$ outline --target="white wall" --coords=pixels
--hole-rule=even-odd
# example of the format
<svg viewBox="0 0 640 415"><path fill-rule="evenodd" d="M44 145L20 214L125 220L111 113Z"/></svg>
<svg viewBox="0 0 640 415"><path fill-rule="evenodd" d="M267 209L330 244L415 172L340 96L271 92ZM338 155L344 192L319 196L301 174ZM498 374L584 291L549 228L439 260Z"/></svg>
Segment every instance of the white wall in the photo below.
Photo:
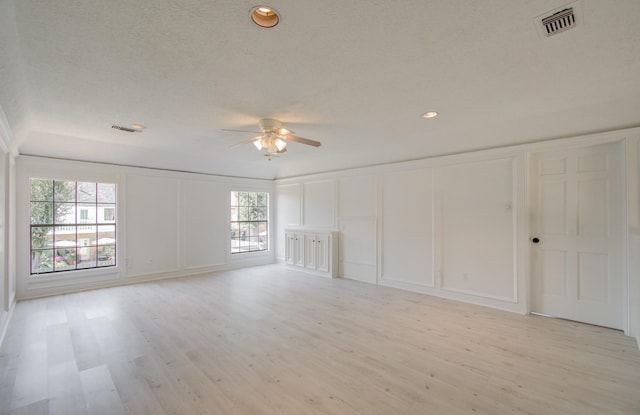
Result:
<svg viewBox="0 0 640 415"><path fill-rule="evenodd" d="M627 175L629 202L629 267L627 313L629 323L624 330L640 339L640 193L639 163L640 157L639 128L491 150L286 179L276 180L278 215L277 240L284 241L284 228L299 227L336 226L340 232L340 276L523 313L530 311L530 214L527 183L529 153L627 140ZM277 260L284 261L284 249L277 249Z"/></svg>
<svg viewBox="0 0 640 415"><path fill-rule="evenodd" d="M300 228L332 227L335 223L340 231L340 275L346 278L422 292L524 313L527 306L526 291L518 293L522 253L529 248L525 236L518 241L517 225L525 215L525 188L515 186L524 179L525 158L514 151L502 151L409 162L277 181L276 188L277 205L293 213L300 205L304 213ZM285 226L278 225L278 241L283 240ZM289 223L286 216L280 211L279 223ZM298 198L294 198L293 188L300 189ZM278 249L278 260L283 261L283 252Z"/></svg>
<svg viewBox="0 0 640 415"><path fill-rule="evenodd" d="M228 253L228 193L229 189L274 191L276 227L271 237L278 259L284 260L284 228L340 229L340 274L346 277L524 313L528 311L529 293L529 228L526 186L527 154L564 145L592 145L605 141L626 140L628 223L628 333L640 338L640 136L638 129L559 140L556 144L543 143L275 181L248 180L19 156L14 167L10 156L5 164L6 202L11 219L4 244L16 244L15 256L9 255L5 269L5 298L11 298L17 284L20 298L259 264L272 263L272 253L239 260ZM71 279L54 276L43 283L28 277L28 180L30 176L113 181L119 184L118 244L120 264L117 269ZM147 248L166 235L159 250ZM11 184L15 179L18 194L13 198ZM166 232L157 227L158 222L167 227Z"/></svg>
<svg viewBox="0 0 640 415"><path fill-rule="evenodd" d="M155 279L188 275L244 266L274 263L273 251L231 255L229 240L230 230L229 191L234 190L251 190L273 192L272 181L240 179L148 169L134 168L22 156L17 159L18 214L16 218L17 240L17 298L24 298ZM117 247L117 267L33 276L29 275L29 177L41 177L58 179L111 182L118 184Z"/></svg>

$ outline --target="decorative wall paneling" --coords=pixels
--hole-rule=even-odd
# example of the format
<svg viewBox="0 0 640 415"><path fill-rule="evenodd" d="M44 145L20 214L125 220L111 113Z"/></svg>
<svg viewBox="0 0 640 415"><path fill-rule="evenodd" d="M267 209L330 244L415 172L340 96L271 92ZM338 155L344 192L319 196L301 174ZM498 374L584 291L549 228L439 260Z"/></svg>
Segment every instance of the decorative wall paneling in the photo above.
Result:
<svg viewBox="0 0 640 415"><path fill-rule="evenodd" d="M274 201L273 203L276 213L276 226L271 229L282 229L301 226L302 220L302 185L298 183L276 186L276 191L277 197L273 197ZM277 232L274 239L276 242L276 257L283 258L285 254L285 245L284 232Z"/></svg>
<svg viewBox="0 0 640 415"><path fill-rule="evenodd" d="M348 278L373 283L377 283L377 254L378 226L377 219L378 181L375 175L360 175L356 176L341 177L337 180L338 192L338 227L340 231L339 256L340 275Z"/></svg>
<svg viewBox="0 0 640 415"><path fill-rule="evenodd" d="M183 244L179 234L180 184L177 179L171 178L135 175L131 175L127 178L126 191L126 204L125 215L127 223L126 232L127 242L124 258L129 277L133 277L177 272L180 268L179 259L179 248Z"/></svg>
<svg viewBox="0 0 640 415"><path fill-rule="evenodd" d="M219 219L229 216L229 210L225 204L218 201L229 199L229 193L224 183L207 181L194 181L186 181L183 186L183 207L182 218L184 225L182 229L184 268L188 270L196 270L222 266L226 263L229 239L228 235L229 225ZM194 235L198 235L197 239Z"/></svg>
<svg viewBox="0 0 640 415"><path fill-rule="evenodd" d="M625 249L629 253L625 271L625 313L623 327L626 333L640 337L640 253L637 248L640 231L640 178L640 129L636 128L457 155L383 165L288 179L276 180L277 187L298 185L304 187L311 183L333 181L338 190L333 207L326 206L326 218L335 210L341 239L340 256L340 275L346 277L524 313L530 310L531 299L530 204L527 182L529 170L530 154L542 151L576 149L607 143L624 141L626 146L626 189L628 233ZM320 198L311 185L297 203ZM372 266L373 222L377 229L375 233L376 261ZM278 226L278 234L283 234L284 226ZM371 190L377 181L377 191Z"/></svg>
<svg viewBox="0 0 640 415"><path fill-rule="evenodd" d="M338 211L337 219L340 236L340 275L346 278L416 291L523 312L526 301L518 302L518 247L515 243L517 216L515 209L517 196L524 200L524 188L518 193L515 188L517 174L522 174L524 158L512 155L493 158L486 156L436 163L432 160L404 163L310 177L277 181L276 197L281 204L280 190L298 183L304 190L300 201L304 206L309 200L318 201L328 196L332 181L337 188L337 197L332 207L325 203L327 224L332 211ZM281 202L293 205L289 192L285 192ZM465 230L474 233L474 239L470 240ZM278 239L285 229L278 225ZM301 229L307 227L306 214ZM317 218L323 215L319 212L314 212ZM480 242L476 250L473 245ZM466 191L472 191L468 197Z"/></svg>
<svg viewBox="0 0 640 415"><path fill-rule="evenodd" d="M303 197L302 201L303 211L303 226L315 228L334 228L336 223L335 218L336 203L335 186L334 180L320 180L316 181L306 182L303 185Z"/></svg>
<svg viewBox="0 0 640 415"><path fill-rule="evenodd" d="M381 175L382 209L381 265L379 282L392 285L393 282L431 288L435 287L434 224L433 168L420 169L391 172Z"/></svg>
<svg viewBox="0 0 640 415"><path fill-rule="evenodd" d="M439 219L438 224L439 236L441 289L451 291L516 303L517 299L516 241L515 188L515 158L467 163L439 168Z"/></svg>

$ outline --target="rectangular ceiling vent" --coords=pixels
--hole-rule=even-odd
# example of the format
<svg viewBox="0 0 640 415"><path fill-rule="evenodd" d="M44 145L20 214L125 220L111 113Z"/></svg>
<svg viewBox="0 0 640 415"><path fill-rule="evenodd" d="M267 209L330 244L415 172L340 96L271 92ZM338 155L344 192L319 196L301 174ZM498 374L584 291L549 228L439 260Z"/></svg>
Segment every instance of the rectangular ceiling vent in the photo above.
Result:
<svg viewBox="0 0 640 415"><path fill-rule="evenodd" d="M576 26L576 19L573 7L569 7L541 19L541 23L543 28L543 33L548 37L563 32Z"/></svg>
<svg viewBox="0 0 640 415"><path fill-rule="evenodd" d="M133 133L136 132L141 132L141 130L134 129L132 128L115 125L112 125L112 128L115 129L122 131Z"/></svg>

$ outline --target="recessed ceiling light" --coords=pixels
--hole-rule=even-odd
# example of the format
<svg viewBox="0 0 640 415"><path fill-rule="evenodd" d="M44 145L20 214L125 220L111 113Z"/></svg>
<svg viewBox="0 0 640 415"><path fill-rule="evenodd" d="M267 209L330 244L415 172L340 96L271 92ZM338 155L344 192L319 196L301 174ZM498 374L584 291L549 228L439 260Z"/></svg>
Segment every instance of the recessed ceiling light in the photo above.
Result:
<svg viewBox="0 0 640 415"><path fill-rule="evenodd" d="M438 114L438 112L434 111L429 111L422 114L422 116L423 118L428 119L436 117Z"/></svg>
<svg viewBox="0 0 640 415"><path fill-rule="evenodd" d="M130 124L131 128L138 130L142 130L146 128L144 125L136 124Z"/></svg>
<svg viewBox="0 0 640 415"><path fill-rule="evenodd" d="M255 6L251 11L251 18L254 23L259 26L265 28L270 28L276 26L279 22L279 16L277 12L273 8L266 6Z"/></svg>

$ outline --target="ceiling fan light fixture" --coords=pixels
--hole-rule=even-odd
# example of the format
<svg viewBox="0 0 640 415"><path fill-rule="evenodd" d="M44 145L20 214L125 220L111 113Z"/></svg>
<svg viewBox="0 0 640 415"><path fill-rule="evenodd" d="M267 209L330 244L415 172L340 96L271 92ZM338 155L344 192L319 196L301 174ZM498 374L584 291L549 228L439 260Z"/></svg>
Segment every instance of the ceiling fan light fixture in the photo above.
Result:
<svg viewBox="0 0 640 415"><path fill-rule="evenodd" d="M262 6L257 6L251 9L250 17L253 22L257 25L264 28L271 28L275 26L279 23L279 14L272 8L268 6L260 5Z"/></svg>
<svg viewBox="0 0 640 415"><path fill-rule="evenodd" d="M287 147L290 141L315 147L321 147L321 142L293 135L291 130L283 127L280 121L272 118L264 118L259 120L258 124L261 130L261 134L247 139L229 147L233 148L243 144L252 143L259 151L264 150L265 155L279 155L287 151ZM252 132L244 130L224 130L227 131Z"/></svg>
<svg viewBox="0 0 640 415"><path fill-rule="evenodd" d="M274 143L279 152L286 148L287 142L279 138L275 138L277 139L274 139Z"/></svg>

